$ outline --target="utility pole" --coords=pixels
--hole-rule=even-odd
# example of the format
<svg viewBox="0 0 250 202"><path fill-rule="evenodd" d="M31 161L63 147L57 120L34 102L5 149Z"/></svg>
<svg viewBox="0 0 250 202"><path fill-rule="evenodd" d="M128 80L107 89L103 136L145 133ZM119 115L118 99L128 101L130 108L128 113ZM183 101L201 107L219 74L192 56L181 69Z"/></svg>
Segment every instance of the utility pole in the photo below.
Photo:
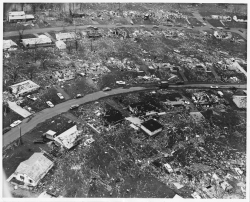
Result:
<svg viewBox="0 0 250 202"><path fill-rule="evenodd" d="M19 126L20 131L20 135L19 140L20 144L23 144L21 136L21 127Z"/></svg>

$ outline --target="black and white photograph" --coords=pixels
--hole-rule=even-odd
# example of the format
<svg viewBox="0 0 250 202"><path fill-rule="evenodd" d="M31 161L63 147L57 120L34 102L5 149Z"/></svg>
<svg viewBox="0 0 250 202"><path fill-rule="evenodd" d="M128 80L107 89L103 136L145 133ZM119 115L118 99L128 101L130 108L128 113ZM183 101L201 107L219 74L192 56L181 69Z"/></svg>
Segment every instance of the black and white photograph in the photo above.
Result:
<svg viewBox="0 0 250 202"><path fill-rule="evenodd" d="M1 75L2 95L2 198L37 198L42 202L43 198L80 199L84 201L91 199L108 201L115 200L122 201L156 199L160 201L188 199L190 200L217 199L249 201L249 165L247 138L247 49L247 25L248 3L226 1L210 3L198 2L138 1L85 2L55 1L37 2L7 1L2 3L3 18L2 65Z"/></svg>

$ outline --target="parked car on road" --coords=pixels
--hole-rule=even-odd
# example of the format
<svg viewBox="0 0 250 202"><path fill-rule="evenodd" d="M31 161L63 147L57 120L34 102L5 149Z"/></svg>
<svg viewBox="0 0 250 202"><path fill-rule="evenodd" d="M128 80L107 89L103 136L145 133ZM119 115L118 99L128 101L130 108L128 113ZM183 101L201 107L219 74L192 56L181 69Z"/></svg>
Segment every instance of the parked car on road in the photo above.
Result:
<svg viewBox="0 0 250 202"><path fill-rule="evenodd" d="M57 93L57 94L60 99L64 99L64 97L61 93Z"/></svg>
<svg viewBox="0 0 250 202"><path fill-rule="evenodd" d="M211 89L217 89L219 87L217 86L210 86Z"/></svg>
<svg viewBox="0 0 250 202"><path fill-rule="evenodd" d="M75 105L71 105L70 109L73 110L71 109L75 109L79 107L79 105L77 104Z"/></svg>
<svg viewBox="0 0 250 202"><path fill-rule="evenodd" d="M84 96L82 94L78 94L77 93L76 98L80 98Z"/></svg>
<svg viewBox="0 0 250 202"><path fill-rule="evenodd" d="M46 103L49 107L53 108L55 106L51 103L53 102L47 101Z"/></svg>
<svg viewBox="0 0 250 202"><path fill-rule="evenodd" d="M20 120L18 120L14 122L9 126L13 128L14 127L22 123L22 121Z"/></svg>
<svg viewBox="0 0 250 202"><path fill-rule="evenodd" d="M243 33L243 30L239 30L241 29L237 30Z"/></svg>
<svg viewBox="0 0 250 202"><path fill-rule="evenodd" d="M110 87L106 87L102 90L105 92L106 91L110 91L112 89Z"/></svg>
<svg viewBox="0 0 250 202"><path fill-rule="evenodd" d="M11 130L11 127L5 127L3 130L3 134L6 133Z"/></svg>

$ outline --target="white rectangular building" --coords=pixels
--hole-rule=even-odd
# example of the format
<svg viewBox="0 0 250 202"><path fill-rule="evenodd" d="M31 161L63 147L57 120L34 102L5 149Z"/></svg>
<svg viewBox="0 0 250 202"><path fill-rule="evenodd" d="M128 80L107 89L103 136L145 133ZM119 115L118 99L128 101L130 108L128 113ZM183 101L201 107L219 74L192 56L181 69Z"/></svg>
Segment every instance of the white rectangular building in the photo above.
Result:
<svg viewBox="0 0 250 202"><path fill-rule="evenodd" d="M14 94L16 96L22 96L29 93L33 92L39 89L40 87L39 85L30 80L26 80L26 81L15 84L11 86L8 87L11 89L13 95Z"/></svg>
<svg viewBox="0 0 250 202"><path fill-rule="evenodd" d="M25 12L23 11L11 11L13 12L9 12L8 17L8 21L10 22L23 21L32 20L36 19L34 17L34 15L29 14L25 14Z"/></svg>
<svg viewBox="0 0 250 202"><path fill-rule="evenodd" d="M16 178L18 180L24 182L25 185L36 186L39 182L48 172L53 166L54 164L53 162L43 155L43 153L34 153L29 159L22 162L19 165L12 176Z"/></svg>
<svg viewBox="0 0 250 202"><path fill-rule="evenodd" d="M77 38L75 33L73 32L69 32L71 33L59 33L54 35L56 35L56 39L59 40L65 41L70 40L76 39Z"/></svg>
<svg viewBox="0 0 250 202"><path fill-rule="evenodd" d="M23 42L24 47L33 47L41 45L50 44L52 44L52 40L48 37L45 35L41 35L37 38L34 38L22 39L22 44Z"/></svg>
<svg viewBox="0 0 250 202"><path fill-rule="evenodd" d="M78 132L77 127L76 125L72 127L61 134L54 138L55 142L64 147L67 149L69 149L76 145L76 144L81 138L81 132L83 131L79 131Z"/></svg>

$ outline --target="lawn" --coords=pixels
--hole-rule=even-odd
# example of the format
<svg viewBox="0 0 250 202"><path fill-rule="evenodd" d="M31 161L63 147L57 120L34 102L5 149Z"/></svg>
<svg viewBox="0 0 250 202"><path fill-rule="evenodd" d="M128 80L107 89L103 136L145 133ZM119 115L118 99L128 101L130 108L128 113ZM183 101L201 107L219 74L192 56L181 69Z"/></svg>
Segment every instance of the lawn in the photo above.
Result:
<svg viewBox="0 0 250 202"><path fill-rule="evenodd" d="M237 22L233 20L231 21L226 21L222 23L224 23L226 27L235 28L242 28L247 29L247 23L241 22Z"/></svg>
<svg viewBox="0 0 250 202"><path fill-rule="evenodd" d="M41 152L41 149L49 152L49 148L47 144L35 144L32 142L38 138L41 138L41 135L49 130L53 130L59 134L63 132L68 129L74 125L74 123L68 119L60 115L57 116L47 120L44 122L37 125L34 129L27 133L22 136L22 140L23 144L6 149L3 152L4 155L3 160L3 167L7 178L14 172L17 167L22 161L26 160L35 152Z"/></svg>
<svg viewBox="0 0 250 202"><path fill-rule="evenodd" d="M208 23L210 23L212 26L217 27L224 27L222 23L221 24L220 20L212 19L207 19Z"/></svg>
<svg viewBox="0 0 250 202"><path fill-rule="evenodd" d="M96 91L96 89L90 86L90 85L85 78L84 78L79 77L75 79L74 82L70 81L66 81L63 85L63 88L68 95L72 98L73 98L78 94L86 95L90 93L92 93Z"/></svg>
<svg viewBox="0 0 250 202"><path fill-rule="evenodd" d="M202 23L200 21L193 17L189 17L191 18L188 18L188 21L192 24L187 24L193 26L198 26L198 27L202 26Z"/></svg>
<svg viewBox="0 0 250 202"><path fill-rule="evenodd" d="M66 100L61 100L57 95L58 91L54 88L52 86L52 88L41 90L40 89L39 93L33 94L31 95L33 96L37 98L39 98L35 101L34 101L26 97L24 98L24 102L19 106L23 107L27 106L32 108L33 111L37 112L49 107L46 103L46 101L50 101L55 105L63 102Z"/></svg>

